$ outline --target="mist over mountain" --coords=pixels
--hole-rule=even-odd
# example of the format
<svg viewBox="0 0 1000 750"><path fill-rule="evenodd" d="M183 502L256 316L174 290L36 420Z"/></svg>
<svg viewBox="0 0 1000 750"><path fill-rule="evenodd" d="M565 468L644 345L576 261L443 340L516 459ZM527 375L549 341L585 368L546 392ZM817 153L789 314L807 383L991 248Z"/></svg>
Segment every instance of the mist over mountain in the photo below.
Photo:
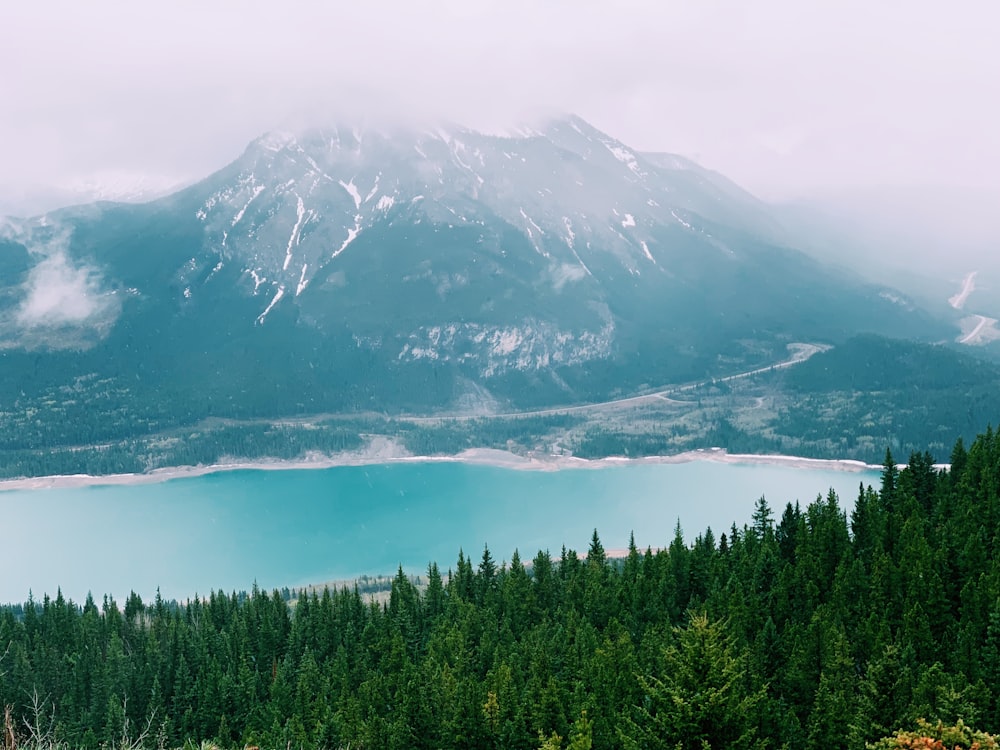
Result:
<svg viewBox="0 0 1000 750"><path fill-rule="evenodd" d="M966 274L978 270L979 289L974 302L995 315L1000 313L996 291L1000 282L1000 224L996 208L1000 205L1000 191L983 187L927 187L911 186L841 190L815 191L796 200L775 205L772 211L798 246L821 259L835 260L858 269L869 278L897 285L942 304L960 286Z"/></svg>
<svg viewBox="0 0 1000 750"><path fill-rule="evenodd" d="M155 176L147 173L119 170L101 170L92 174L62 180L53 184L42 184L0 185L0 216L21 217L36 216L70 206L87 204L102 201L134 203L143 203L165 196L181 188L186 182L173 176Z"/></svg>
<svg viewBox="0 0 1000 750"><path fill-rule="evenodd" d="M932 341L960 338L957 308L931 315L899 290L823 264L787 244L788 233L765 205L724 177L676 155L640 153L575 116L507 135L487 135L458 126L382 129L345 126L260 136L232 164L175 194L145 203L77 206L5 225L0 241L4 271L0 295L0 356L10 374L0 398L13 412L40 404L58 427L71 409L106 434L96 415L113 413L118 436L216 417L253 418L316 413L494 413L607 400L661 386L732 374L782 361L794 343L836 344L862 332Z"/></svg>

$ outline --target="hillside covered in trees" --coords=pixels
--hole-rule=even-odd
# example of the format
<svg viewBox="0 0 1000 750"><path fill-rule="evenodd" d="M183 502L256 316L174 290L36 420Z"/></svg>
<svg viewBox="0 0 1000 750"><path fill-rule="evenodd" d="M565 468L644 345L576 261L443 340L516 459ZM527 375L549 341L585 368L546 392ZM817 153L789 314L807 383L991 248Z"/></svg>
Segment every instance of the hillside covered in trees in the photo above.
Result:
<svg viewBox="0 0 1000 750"><path fill-rule="evenodd" d="M1000 732L1000 437L989 430L966 449L960 441L951 455L951 471L936 472L929 454L915 453L902 471L888 457L880 488L861 487L853 511L847 516L831 493L804 507L772 508L761 498L750 526L703 531L690 546L680 532L657 553L631 548L623 560L608 559L596 531L585 556L569 551L499 562L488 549L473 558L461 553L450 572L430 564L426 590L418 590L400 570L385 604L368 603L357 589L302 596L290 606L279 593L217 594L187 602L88 600L80 606L58 595L0 611L0 703L9 707L8 726L24 742L55 742L74 747L172 746L211 739L223 747L480 748L756 748L860 748L919 725L919 720Z"/></svg>

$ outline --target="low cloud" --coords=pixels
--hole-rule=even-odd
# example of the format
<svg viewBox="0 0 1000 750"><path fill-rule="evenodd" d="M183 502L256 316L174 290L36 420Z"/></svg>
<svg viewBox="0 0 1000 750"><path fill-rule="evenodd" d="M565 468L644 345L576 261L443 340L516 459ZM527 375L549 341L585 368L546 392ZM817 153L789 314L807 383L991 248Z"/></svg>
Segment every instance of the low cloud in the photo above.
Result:
<svg viewBox="0 0 1000 750"><path fill-rule="evenodd" d="M72 257L69 251L71 231L64 227L43 222L28 226L8 223L0 228L0 236L23 246L35 262L13 296L16 301L13 308L1 315L7 335L4 344L32 348L77 349L91 346L106 335L117 317L120 307L119 295L109 289L99 268Z"/></svg>
<svg viewBox="0 0 1000 750"><path fill-rule="evenodd" d="M556 291L561 291L564 286L568 283L579 281L586 277L586 272L582 267L570 264L561 264L550 269L554 287Z"/></svg>
<svg viewBox="0 0 1000 750"><path fill-rule="evenodd" d="M103 318L111 306L113 297L101 290L101 278L96 269L74 264L63 252L44 258L32 269L25 287L26 296L16 314L17 323L24 328L76 326L84 325L96 318Z"/></svg>

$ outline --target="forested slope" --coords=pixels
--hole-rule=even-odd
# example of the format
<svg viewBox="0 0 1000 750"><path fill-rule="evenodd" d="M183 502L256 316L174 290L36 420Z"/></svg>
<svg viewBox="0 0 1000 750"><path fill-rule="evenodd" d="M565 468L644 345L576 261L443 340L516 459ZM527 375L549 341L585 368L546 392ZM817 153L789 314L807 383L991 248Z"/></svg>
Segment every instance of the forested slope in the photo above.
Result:
<svg viewBox="0 0 1000 750"><path fill-rule="evenodd" d="M419 592L401 572L386 605L367 604L356 590L301 597L291 608L279 594L214 595L184 603L87 601L81 608L57 595L0 612L0 702L11 707L11 724L27 739L26 725L73 747L119 746L126 716L134 739L152 716L148 745L159 731L166 746L210 739L225 747L526 748L561 746L557 735L584 747L714 747L860 748L923 719L965 723L995 734L1000 728L1000 438L990 430L966 449L957 443L950 472L935 472L930 455L916 453L902 472L888 460L880 489L863 488L849 518L832 495L775 513L761 499L750 526L703 532L688 546L680 532L658 553L631 548L625 560L608 560L596 532L585 558L570 551L499 564L487 549L477 561L461 553L450 576L431 564L427 590Z"/></svg>

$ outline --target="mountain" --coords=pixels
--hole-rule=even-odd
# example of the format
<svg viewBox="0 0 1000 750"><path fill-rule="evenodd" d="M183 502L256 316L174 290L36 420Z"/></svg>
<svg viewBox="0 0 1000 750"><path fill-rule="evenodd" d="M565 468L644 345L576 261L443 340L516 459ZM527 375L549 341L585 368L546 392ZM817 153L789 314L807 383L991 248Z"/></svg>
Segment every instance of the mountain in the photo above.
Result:
<svg viewBox="0 0 1000 750"><path fill-rule="evenodd" d="M54 185L23 185L16 189L0 188L0 216L31 216L69 206L87 204L100 201L143 203L162 197L176 191L184 181L168 176L154 176L121 170L105 170L92 174L71 178Z"/></svg>
<svg viewBox="0 0 1000 750"><path fill-rule="evenodd" d="M678 156L640 153L573 116L504 137L453 127L388 131L342 127L260 137L231 165L178 193L140 205L96 203L7 224L0 235L0 361L9 376L0 383L0 426L19 430L13 444L88 441L148 432L213 416L249 418L324 412L492 412L608 399L663 384L721 375L778 361L794 341L836 343L860 332L934 340L954 335L945 323L929 316L897 292L833 270L780 242L780 228L761 203L722 177Z"/></svg>
<svg viewBox="0 0 1000 750"><path fill-rule="evenodd" d="M994 292L1000 272L996 249L1000 243L1000 228L995 219L1000 191L973 187L936 188L911 186L826 191L773 207L772 213L785 230L785 236L797 247L820 258L836 257L840 263L859 269L869 279L891 282L930 309L951 306L973 316L1000 317L1000 305ZM956 307L951 301L971 274L976 278L972 294L961 295L962 305ZM954 340L961 342L971 329L964 325ZM979 339L962 343L983 347L990 342ZM989 354L989 346L979 352Z"/></svg>

